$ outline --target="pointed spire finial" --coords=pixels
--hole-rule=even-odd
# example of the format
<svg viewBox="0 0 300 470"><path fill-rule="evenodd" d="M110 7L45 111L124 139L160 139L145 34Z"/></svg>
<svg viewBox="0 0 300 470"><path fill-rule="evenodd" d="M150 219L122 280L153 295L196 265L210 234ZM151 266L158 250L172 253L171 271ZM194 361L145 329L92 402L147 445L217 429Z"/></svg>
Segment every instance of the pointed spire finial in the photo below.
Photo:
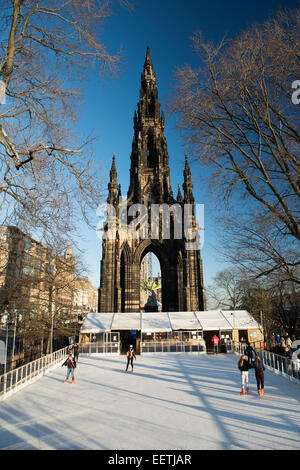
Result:
<svg viewBox="0 0 300 470"><path fill-rule="evenodd" d="M150 54L150 48L151 47L147 46L146 56L145 60L144 69L146 65L149 64L150 64L152 68L153 66Z"/></svg>
<svg viewBox="0 0 300 470"><path fill-rule="evenodd" d="M183 202L183 198L181 192L180 184L178 184L178 187L177 200L178 203L182 203Z"/></svg>
<svg viewBox="0 0 300 470"><path fill-rule="evenodd" d="M108 188L109 192L107 202L110 204L114 204L116 201L118 188L117 179L117 173L115 161L115 155L113 155L112 159L112 163L110 173L110 180L108 184Z"/></svg>
<svg viewBox="0 0 300 470"><path fill-rule="evenodd" d="M115 161L115 155L113 155L112 159L112 163L110 173L110 178L111 182L112 180L116 180L117 176L117 173Z"/></svg>
<svg viewBox="0 0 300 470"><path fill-rule="evenodd" d="M191 173L189 165L188 158L187 154L185 155L185 159L184 176L185 181L186 179L190 179L191 175Z"/></svg>
<svg viewBox="0 0 300 470"><path fill-rule="evenodd" d="M113 155L112 159L112 163L110 173L110 179L109 188L115 187L117 184L117 171L115 161L115 155Z"/></svg>
<svg viewBox="0 0 300 470"><path fill-rule="evenodd" d="M145 57L144 68L144 74L141 75L143 75L149 79L155 80L155 75L153 70L153 66L150 54L150 50L149 46L147 46L146 59Z"/></svg>

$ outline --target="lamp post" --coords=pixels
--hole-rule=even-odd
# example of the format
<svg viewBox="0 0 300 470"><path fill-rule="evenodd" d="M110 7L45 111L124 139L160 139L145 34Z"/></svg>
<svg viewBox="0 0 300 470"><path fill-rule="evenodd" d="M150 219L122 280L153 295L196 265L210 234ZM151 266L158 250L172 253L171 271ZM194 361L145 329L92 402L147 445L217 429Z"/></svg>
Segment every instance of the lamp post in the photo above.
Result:
<svg viewBox="0 0 300 470"><path fill-rule="evenodd" d="M51 304L51 333L50 348L50 352L52 355L53 349L53 335L54 319L54 312L52 311L53 309Z"/></svg>
<svg viewBox="0 0 300 470"><path fill-rule="evenodd" d="M233 347L236 347L234 346L235 344L234 334L235 326L235 311L233 310L231 314L233 318L233 330L232 335Z"/></svg>
<svg viewBox="0 0 300 470"><path fill-rule="evenodd" d="M5 359L4 374L6 374L7 368L7 358L8 342L8 319L7 317L6 324L6 336L5 353Z"/></svg>
<svg viewBox="0 0 300 470"><path fill-rule="evenodd" d="M261 330L263 339L263 344L264 342L264 333L263 322L263 318L262 311L260 311L261 326Z"/></svg>
<svg viewBox="0 0 300 470"><path fill-rule="evenodd" d="M12 354L12 359L11 370L13 367L13 360L15 352L15 343L16 337L17 319L17 311L15 307L12 309L15 315L14 316L14 332L13 337Z"/></svg>

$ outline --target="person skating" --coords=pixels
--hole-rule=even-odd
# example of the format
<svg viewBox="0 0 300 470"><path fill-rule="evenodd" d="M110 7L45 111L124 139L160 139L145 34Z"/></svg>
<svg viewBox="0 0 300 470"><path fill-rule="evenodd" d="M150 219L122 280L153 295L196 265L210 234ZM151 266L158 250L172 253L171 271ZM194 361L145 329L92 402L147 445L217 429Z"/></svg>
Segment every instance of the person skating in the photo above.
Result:
<svg viewBox="0 0 300 470"><path fill-rule="evenodd" d="M241 390L240 394L243 395L245 394L245 385L247 393L249 393L249 380L248 373L249 369L253 367L250 363L246 360L245 355L242 355L238 363L238 367L241 372Z"/></svg>
<svg viewBox="0 0 300 470"><path fill-rule="evenodd" d="M61 365L63 366L67 366L67 375L65 380L64 383L68 383L69 376L71 375L73 385L75 382L74 371L76 367L76 363L74 359L73 360L72 355L73 354L69 353L67 358L65 362Z"/></svg>
<svg viewBox="0 0 300 470"><path fill-rule="evenodd" d="M216 354L218 353L218 345L220 341L220 339L215 335L214 335L211 340L213 344L213 353Z"/></svg>
<svg viewBox="0 0 300 470"><path fill-rule="evenodd" d="M254 364L255 374L257 383L258 395L264 395L264 372L265 368L264 365L259 356L256 356Z"/></svg>
<svg viewBox="0 0 300 470"><path fill-rule="evenodd" d="M132 345L130 345L130 347L127 353L127 360L126 373L128 370L129 364L131 363L132 372L134 371L133 362L134 359L136 359L136 355Z"/></svg>
<svg viewBox="0 0 300 470"><path fill-rule="evenodd" d="M245 354L246 354L248 358L248 361L251 365L254 362L256 353L254 348L251 345L249 341L245 350Z"/></svg>
<svg viewBox="0 0 300 470"><path fill-rule="evenodd" d="M73 346L74 358L76 362L77 363L78 363L79 351L79 347L77 343L76 342Z"/></svg>

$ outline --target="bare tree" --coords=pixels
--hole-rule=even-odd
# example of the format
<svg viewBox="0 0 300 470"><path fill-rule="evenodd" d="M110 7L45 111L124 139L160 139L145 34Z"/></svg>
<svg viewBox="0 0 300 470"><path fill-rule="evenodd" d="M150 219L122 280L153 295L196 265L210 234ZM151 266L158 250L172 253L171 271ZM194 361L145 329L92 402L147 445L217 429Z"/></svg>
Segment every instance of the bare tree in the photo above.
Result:
<svg viewBox="0 0 300 470"><path fill-rule="evenodd" d="M299 79L300 61L300 8L281 14L260 26L252 27L233 40L223 40L218 46L203 43L200 33L193 36L194 48L202 62L197 71L188 65L178 70L176 76L177 80L174 95L169 108L178 116L178 126L182 130L188 146L197 160L211 169L214 190L225 200L236 202L239 197L249 210L259 209L262 217L272 215L278 231L299 241L300 185L299 173L300 163L299 155L300 147L300 107L293 104L291 99L293 81Z"/></svg>
<svg viewBox="0 0 300 470"><path fill-rule="evenodd" d="M208 302L211 304L212 308L223 308L235 310L240 307L243 296L243 291L241 287L241 280L240 273L238 269L232 267L219 272L217 274L214 278L212 284L206 290Z"/></svg>
<svg viewBox="0 0 300 470"><path fill-rule="evenodd" d="M299 243L294 237L284 235L274 220L273 216L263 217L256 215L254 211L249 214L241 214L237 217L232 210L231 216L227 213L221 218L219 218L219 230L218 235L220 248L218 250L221 254L224 260L247 272L249 278L257 279L262 278L269 278L270 283L274 281L277 286L279 278L282 285L294 283L299 289L300 283L300 274Z"/></svg>
<svg viewBox="0 0 300 470"><path fill-rule="evenodd" d="M208 301L212 308L239 309L246 309L260 324L262 320L265 336L269 337L271 333L277 330L298 336L300 327L299 318L299 303L300 293L293 282L282 281L278 272L274 272L271 277L261 278L254 278L249 271L232 267L217 273L212 284L207 290Z"/></svg>
<svg viewBox="0 0 300 470"><path fill-rule="evenodd" d="M0 79L6 91L6 103L0 107L0 206L2 210L2 220L17 223L26 232L38 232L46 241L70 237L77 229L80 212L88 221L87 212L98 203L101 189L91 146L91 137L79 138L74 131L73 126L76 117L80 95L79 79L83 84L89 70L116 72L120 54L110 55L99 38L101 27L110 15L112 2L108 0L10 0L2 7L0 21L2 29L0 48Z"/></svg>

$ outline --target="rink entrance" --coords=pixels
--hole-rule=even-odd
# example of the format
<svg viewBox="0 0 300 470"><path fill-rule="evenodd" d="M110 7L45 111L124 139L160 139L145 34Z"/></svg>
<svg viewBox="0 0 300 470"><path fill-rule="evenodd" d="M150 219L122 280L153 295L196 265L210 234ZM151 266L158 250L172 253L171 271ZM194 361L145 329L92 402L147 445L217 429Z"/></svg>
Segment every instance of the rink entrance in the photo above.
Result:
<svg viewBox="0 0 300 470"><path fill-rule="evenodd" d="M129 349L130 345L132 345L135 350L136 354L140 354L140 346L141 334L140 330L122 330L118 332L118 333L120 337L120 353L121 355L125 355Z"/></svg>
<svg viewBox="0 0 300 470"><path fill-rule="evenodd" d="M214 330L216 331L204 331L204 340L206 344L206 352L208 353L212 353L213 351L213 346L212 339L215 335L219 338L220 338L220 334L219 330ZM220 348L219 346L219 350L220 352ZM220 342L219 345L220 347Z"/></svg>

